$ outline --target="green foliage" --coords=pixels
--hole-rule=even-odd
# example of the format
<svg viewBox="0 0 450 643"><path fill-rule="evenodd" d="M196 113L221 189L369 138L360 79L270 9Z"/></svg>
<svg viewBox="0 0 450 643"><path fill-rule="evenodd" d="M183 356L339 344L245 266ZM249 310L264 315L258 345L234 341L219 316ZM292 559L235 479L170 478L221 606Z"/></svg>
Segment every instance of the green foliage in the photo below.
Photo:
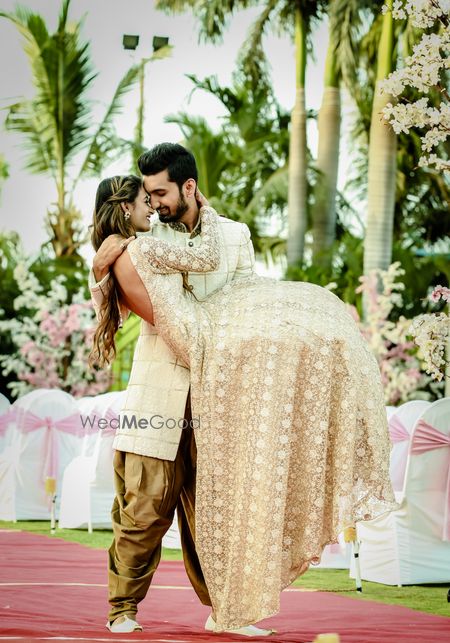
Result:
<svg viewBox="0 0 450 643"><path fill-rule="evenodd" d="M257 251L265 254L269 249L279 246L278 236L284 226L284 215L287 199L288 114L281 109L274 96L267 77L261 77L256 88L251 78L239 67L230 87L221 86L215 76L200 80L194 76L188 76L194 84L194 91L205 91L214 96L222 103L226 111L220 131L214 132L203 118L182 114L169 116L166 120L179 124L184 136L184 142L193 152L197 159L199 170L199 185L216 208L230 217L247 223L252 231ZM273 230L275 220L278 231L268 234L269 227Z"/></svg>
<svg viewBox="0 0 450 643"><path fill-rule="evenodd" d="M393 261L399 261L406 274L401 278L406 288L403 292L404 306L393 319L402 314L409 318L424 312L426 305L426 299L430 289L437 285L449 286L450 282L450 253L427 253L419 249L413 250L404 247L398 241L393 248Z"/></svg>
<svg viewBox="0 0 450 643"><path fill-rule="evenodd" d="M333 284L333 292L346 302L356 307L362 317L362 305L361 296L355 292L360 284L359 279L363 270L363 239L353 234L342 226L342 222L338 223L339 234L332 249L333 260L331 266L323 266L306 262L301 266L290 266L286 273L285 279L311 282L323 286ZM393 261L398 261L406 273L402 278L405 288L403 292L403 305L395 310L391 321L395 321L402 315L411 318L423 312L424 308L424 302L431 287L440 284L444 286L450 284L450 253L426 253L420 250L404 247L401 240L396 240L393 246Z"/></svg>
<svg viewBox="0 0 450 643"><path fill-rule="evenodd" d="M346 302L355 306L360 310L360 298L355 291L360 284L359 278L362 273L363 251L363 240L345 230L334 243L332 250L333 261L330 265L308 264L300 266L289 266L285 279L311 282L323 286L333 284L333 292Z"/></svg>
<svg viewBox="0 0 450 643"><path fill-rule="evenodd" d="M405 586L400 587L362 581L363 592L358 594L355 590L355 580L350 578L348 570L326 569L316 569L311 566L307 573L299 578L294 583L294 587L300 587L304 590L324 591L336 593L345 593L346 597L359 601L369 600L392 605L400 605L423 612L445 616L448 616L448 604L445 599L448 589L448 584L421 585Z"/></svg>
<svg viewBox="0 0 450 643"><path fill-rule="evenodd" d="M80 229L80 216L73 202L73 192L78 180L85 176L99 175L105 166L124 153L129 151L133 144L117 137L113 124L114 119L121 110L124 96L135 83L139 72L139 65L130 68L120 82L100 124L95 125L92 113L92 104L86 96L95 78L88 44L82 42L81 34L82 22L70 23L68 17L70 0L63 0L57 28L53 34L49 32L42 16L20 7L13 14L0 10L0 17L9 20L17 29L24 41L24 49L31 68L35 94L31 100L23 99L9 106L5 122L6 128L22 134L26 153L26 167L33 173L49 175L54 181L57 193L57 202L47 214L47 224L56 257L76 255L85 238ZM74 180L69 180L69 176L75 176Z"/></svg>
<svg viewBox="0 0 450 643"><path fill-rule="evenodd" d="M0 318L8 318L14 315L14 309L12 305L14 298L18 296L19 291L13 275L16 262L16 248L21 242L18 232L11 232L0 234L0 281L2 285L0 292Z"/></svg>
<svg viewBox="0 0 450 643"><path fill-rule="evenodd" d="M64 284L68 292L68 303L71 303L73 294L84 288L86 299L89 299L88 282L88 270L83 259L75 256L56 257L49 245L43 245L38 253L27 260L30 266L30 270L37 278L46 294L49 290L51 280L58 276L63 276L67 279ZM24 254L20 238L17 232L0 233L0 282L2 286L0 293L0 320L14 319L18 315L18 311L14 308L13 301L21 294L13 274L19 259ZM12 355L17 350L8 333L0 333L0 355ZM9 396L10 392L6 385L16 379L15 373L6 376L0 373L0 392Z"/></svg>
<svg viewBox="0 0 450 643"><path fill-rule="evenodd" d="M3 154L0 153L0 197L1 195L1 191L3 182L9 177L9 167Z"/></svg>
<svg viewBox="0 0 450 643"><path fill-rule="evenodd" d="M80 44L80 22L72 27L67 23L70 0L63 0L57 31L50 35L42 17L26 9L18 8L14 14L0 12L0 16L10 19L24 38L24 49L29 60L36 92L34 99L20 101L10 106L6 122L8 129L26 134L28 158L27 167L34 173L49 173L56 178L61 173L61 164L69 162L85 143L86 134L89 127L89 109L84 95L95 77L91 65L87 44Z"/></svg>

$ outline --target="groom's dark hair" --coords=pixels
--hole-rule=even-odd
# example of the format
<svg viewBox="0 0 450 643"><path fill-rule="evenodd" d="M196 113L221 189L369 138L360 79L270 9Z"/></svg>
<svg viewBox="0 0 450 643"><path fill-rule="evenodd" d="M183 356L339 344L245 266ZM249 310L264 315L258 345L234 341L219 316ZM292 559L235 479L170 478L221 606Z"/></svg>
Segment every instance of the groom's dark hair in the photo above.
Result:
<svg viewBox="0 0 450 643"><path fill-rule="evenodd" d="M180 190L182 186L187 180L191 178L198 182L198 173L194 155L180 144L166 143L162 143L155 146L142 154L138 159L138 166L143 176L152 175L167 170L170 181L177 183Z"/></svg>

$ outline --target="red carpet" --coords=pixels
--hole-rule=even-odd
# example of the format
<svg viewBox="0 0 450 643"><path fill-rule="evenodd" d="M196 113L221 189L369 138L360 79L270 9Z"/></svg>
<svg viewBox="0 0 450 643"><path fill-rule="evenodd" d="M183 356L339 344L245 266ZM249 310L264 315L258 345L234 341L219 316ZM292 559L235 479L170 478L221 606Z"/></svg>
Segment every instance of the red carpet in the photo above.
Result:
<svg viewBox="0 0 450 643"><path fill-rule="evenodd" d="M85 641L148 641L164 643L189 643L207 641L256 641L248 638L208 634L202 629L209 610L200 604L189 584L181 562L162 562L147 598L140 606L139 620L146 630L140 634L114 635L105 630L107 607L106 572L106 553L62 540L26 533L0 530L0 641L49 641L62 640ZM279 632L265 641L272 643L302 643L313 640L318 633L339 632L342 643L450 643L450 622L447 618L424 614L405 608L364 601L327 593L295 591L283 592L281 613L264 622Z"/></svg>

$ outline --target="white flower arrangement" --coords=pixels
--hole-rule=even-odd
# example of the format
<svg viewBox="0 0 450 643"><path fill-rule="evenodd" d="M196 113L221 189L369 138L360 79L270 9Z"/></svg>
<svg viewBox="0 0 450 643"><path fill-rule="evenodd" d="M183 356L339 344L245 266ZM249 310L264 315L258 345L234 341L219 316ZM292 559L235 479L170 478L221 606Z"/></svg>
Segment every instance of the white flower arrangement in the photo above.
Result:
<svg viewBox="0 0 450 643"><path fill-rule="evenodd" d="M374 270L367 276L360 277L361 285L356 292L364 294L368 311L364 320L357 319L361 330L378 362L380 370L386 404L398 404L419 396L425 398L430 396L425 390L431 382L431 378L423 372L417 348L412 340L410 330L411 320L401 316L396 322L390 319L392 312L403 304L402 292L405 285L399 280L405 272L397 261L391 265L388 270Z"/></svg>
<svg viewBox="0 0 450 643"><path fill-rule="evenodd" d="M421 136L423 154L418 162L420 167L433 166L438 170L450 171L450 163L448 159L440 158L434 151L439 144L447 140L450 133L450 96L448 92L448 71L450 67L450 0L394 0L392 11L394 19L404 19L409 18L416 27L425 30L432 28L438 20L442 26L438 33L424 33L419 43L414 46L412 54L405 59L404 67L391 73L388 78L380 83L380 90L395 97L401 96L406 87L412 87L426 95L432 87L441 93L442 101L439 107L429 106L429 99L425 96L411 103L406 102L388 103L382 111L384 117L391 125L396 133L408 133L412 127L427 131ZM384 4L383 14L390 10Z"/></svg>
<svg viewBox="0 0 450 643"><path fill-rule="evenodd" d="M88 395L95 395L106 391L111 380L107 370L92 370L88 365L88 357L96 324L94 311L90 301L86 301L82 291L75 294L69 305L67 289L64 285L65 277L59 276L52 280L47 293L29 268L30 262L26 258L21 247L16 247L14 278L21 292L14 300L13 304L17 314L15 318L0 321L0 332L8 332L15 347L15 353L0 355L0 366L4 375L14 373L17 379L8 385L14 397L20 396L36 388L58 388L66 391L77 397Z"/></svg>
<svg viewBox="0 0 450 643"><path fill-rule="evenodd" d="M419 346L419 355L425 363L426 370L435 380L440 381L444 378L446 363L446 351L450 335L450 317L441 311L440 313L431 313L420 315L413 320L409 331L414 338L415 343ZM442 300L450 304L450 289L439 285L433 291L429 297L430 301L436 303Z"/></svg>

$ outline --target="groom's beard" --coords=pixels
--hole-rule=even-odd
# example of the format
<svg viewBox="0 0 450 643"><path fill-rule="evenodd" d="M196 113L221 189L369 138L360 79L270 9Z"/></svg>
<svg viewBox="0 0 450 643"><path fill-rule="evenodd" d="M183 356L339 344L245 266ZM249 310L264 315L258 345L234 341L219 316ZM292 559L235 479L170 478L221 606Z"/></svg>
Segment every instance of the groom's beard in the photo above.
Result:
<svg viewBox="0 0 450 643"><path fill-rule="evenodd" d="M174 213L171 213L170 208L164 207L159 209L159 220L164 223L174 223L180 220L187 211L189 207L187 203L182 194L181 193Z"/></svg>

